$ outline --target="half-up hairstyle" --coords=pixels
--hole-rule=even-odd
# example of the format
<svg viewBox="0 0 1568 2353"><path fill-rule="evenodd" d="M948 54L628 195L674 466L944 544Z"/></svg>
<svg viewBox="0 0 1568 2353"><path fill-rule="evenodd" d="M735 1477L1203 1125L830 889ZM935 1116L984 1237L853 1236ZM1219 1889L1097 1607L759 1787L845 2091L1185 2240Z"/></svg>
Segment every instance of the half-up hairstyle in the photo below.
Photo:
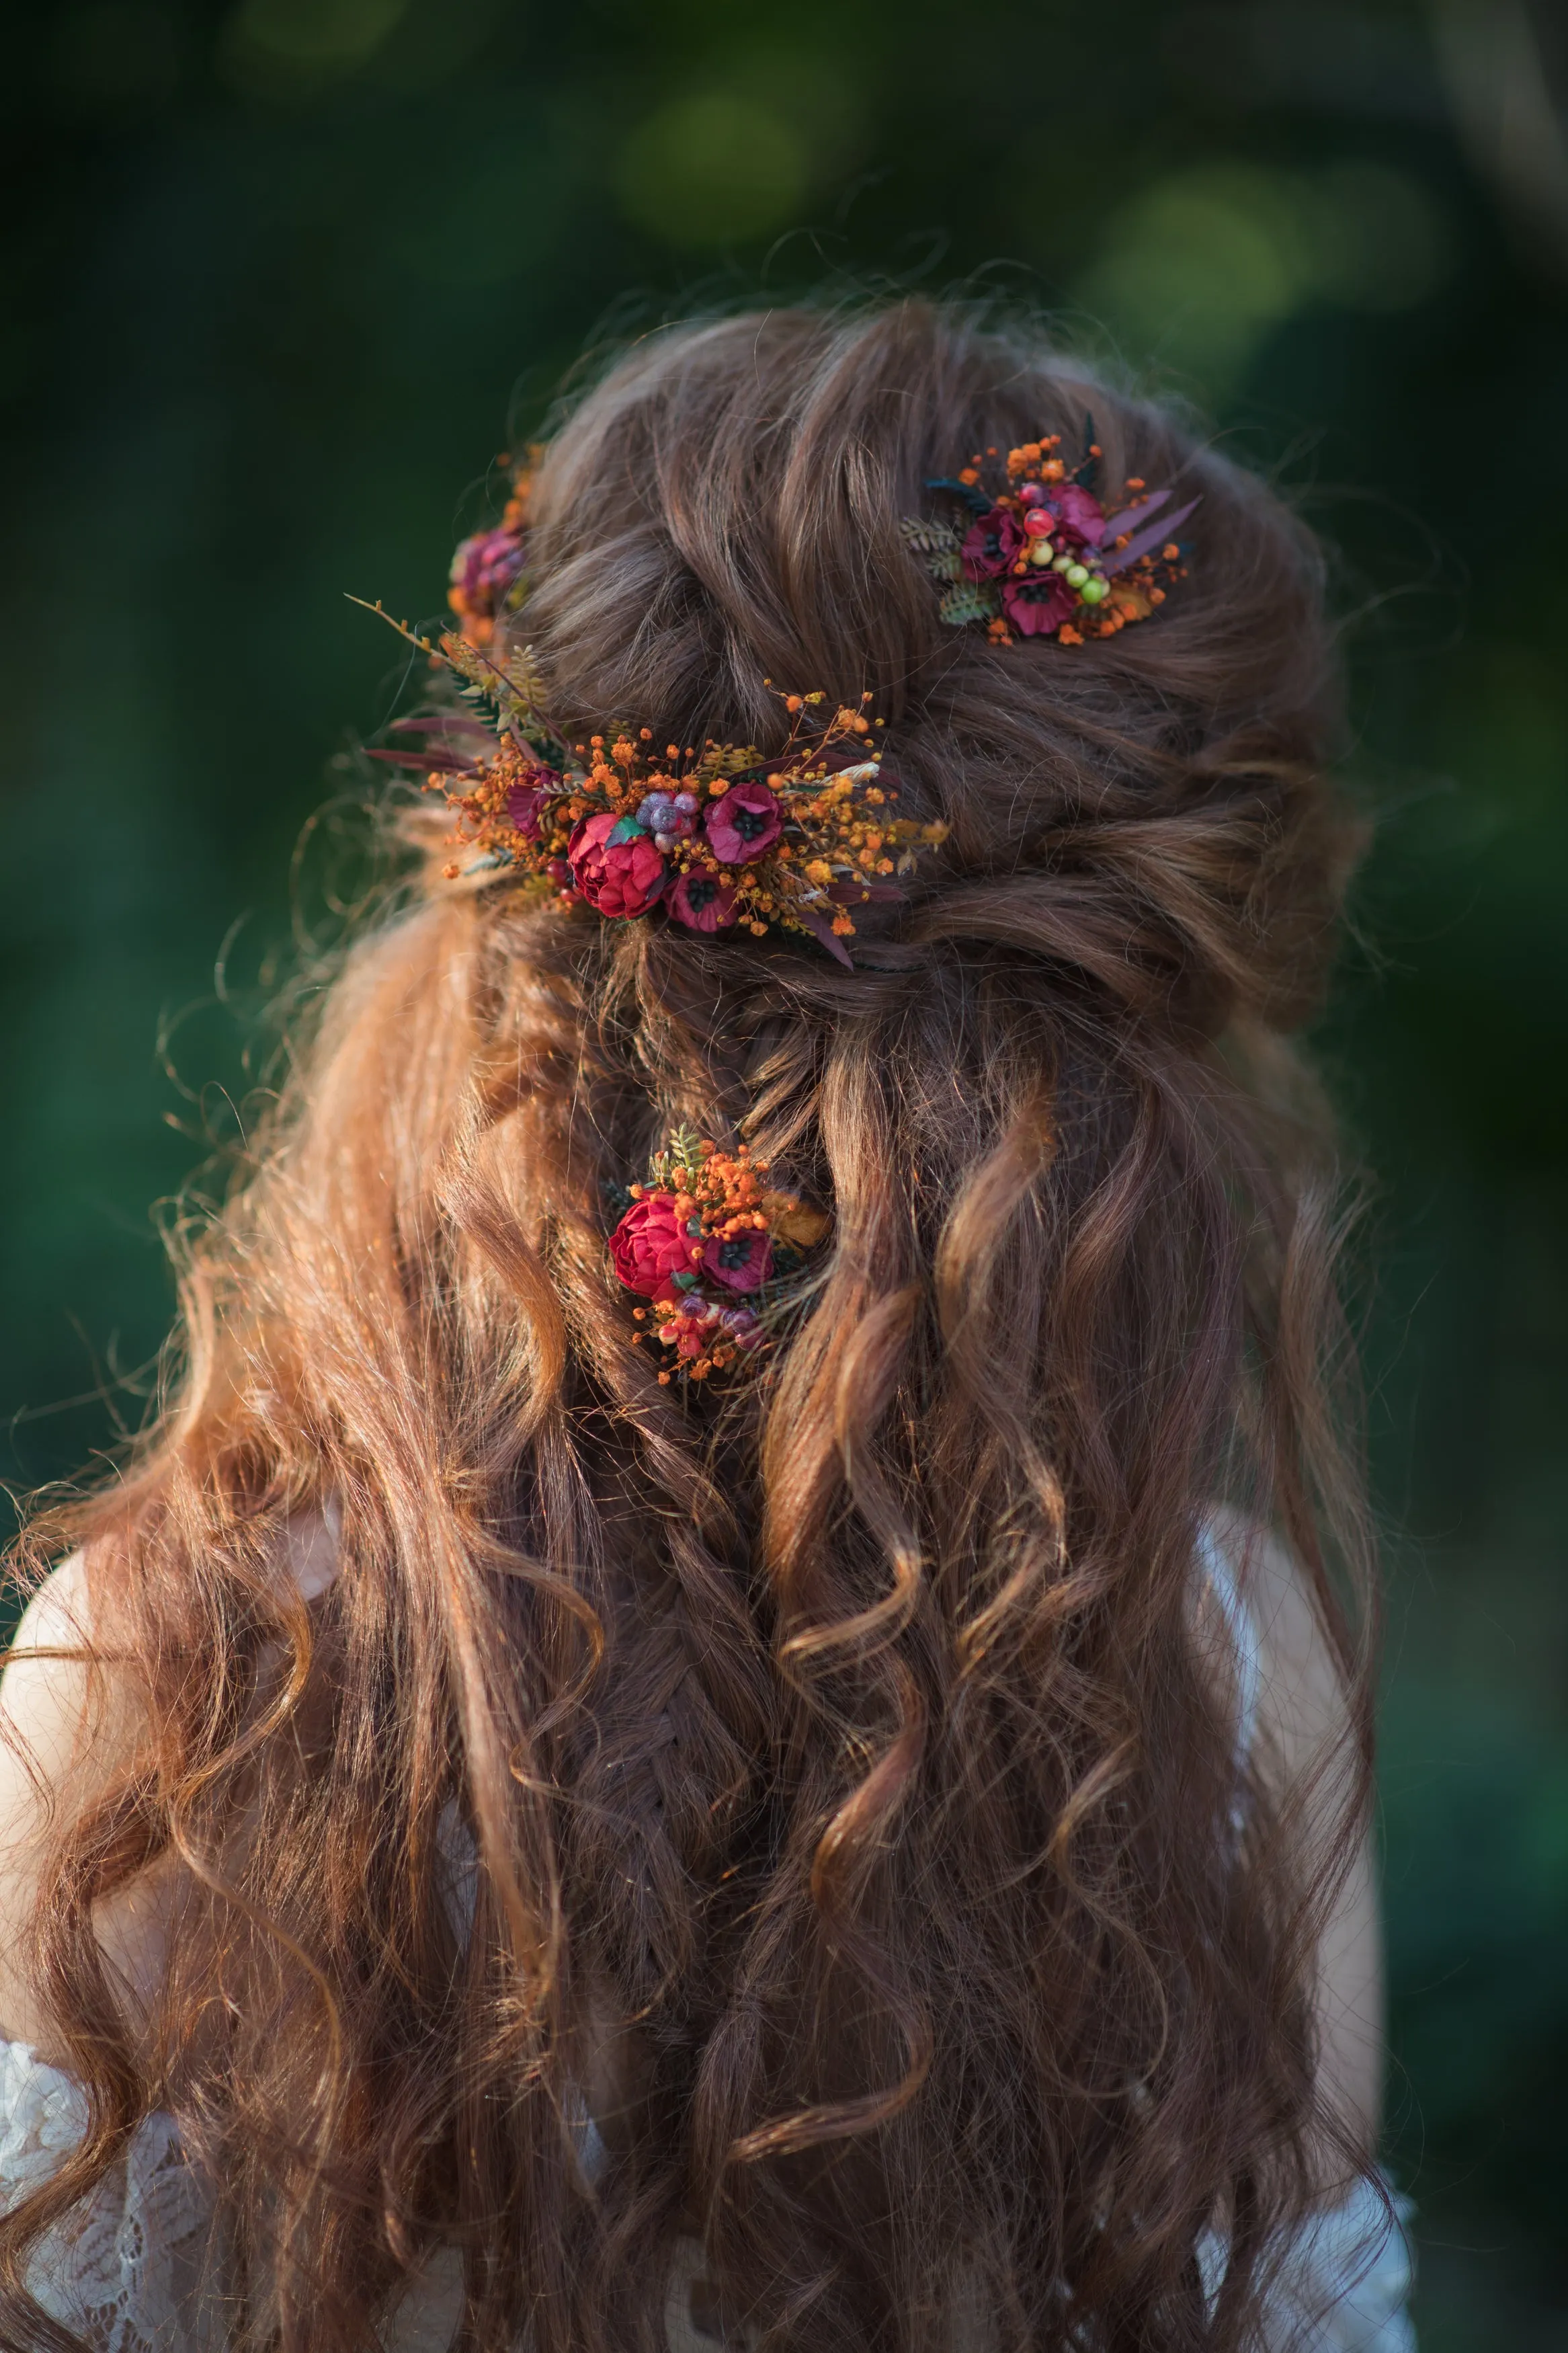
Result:
<svg viewBox="0 0 1568 2353"><path fill-rule="evenodd" d="M95 2120L80 2153L0 2228L5 2342L54 2346L16 2286L27 2245L162 2105L216 2185L236 2276L236 2341L300 2353L358 2349L432 2247L461 2251L468 2346L653 2353L677 2244L698 2240L710 2327L769 2353L1242 2347L1255 2332L1277 2235L1310 2201L1333 2126L1314 2087L1314 1935L1358 1826L1359 1764L1333 1840L1309 1847L1265 1753L1237 1757L1235 1683L1205 1630L1194 1558L1210 1521L1288 1545L1342 1671L1363 1749L1365 1536L1347 1424L1332 1166L1321 1105L1287 1038L1318 1006L1357 831L1324 775L1339 716L1318 549L1263 483L1023 332L903 301L850 314L784 309L648 337L577 403L534 481L525 634L566 730L647 723L660 742L780 741L778 684L875 700L909 814L950 826L896 906L858 916L853 973L804 940L600 920L440 876L440 859L347 954L231 1200L191 1250L166 1409L110 1488L33 1526L24 1573L85 1545L96 1640L135 1682L136 1754L84 1815L61 1819L36 1933L38 1977ZM1078 648L951 630L898 526L973 449L1081 433L1090 412L1110 480L1139 476L1192 499L1186 576L1151 621ZM607 1198L679 1124L753 1153L835 1220L810 1311L744 1378L663 1387L606 1265ZM131 2036L94 1953L91 1905L171 1852L189 1885L148 2034ZM287 1576L288 1531L314 1513L332 1530L336 1578L309 1602Z"/></svg>

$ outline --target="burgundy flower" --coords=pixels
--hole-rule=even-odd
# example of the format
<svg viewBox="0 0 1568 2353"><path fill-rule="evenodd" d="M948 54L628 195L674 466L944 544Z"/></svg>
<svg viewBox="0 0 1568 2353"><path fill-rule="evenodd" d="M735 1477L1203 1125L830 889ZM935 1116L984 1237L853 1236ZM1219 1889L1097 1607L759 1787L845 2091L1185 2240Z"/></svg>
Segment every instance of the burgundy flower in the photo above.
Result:
<svg viewBox="0 0 1568 2353"><path fill-rule="evenodd" d="M1070 617L1079 601L1059 575L1048 571L1035 571L1023 577L1007 580L1001 591L1006 618L1021 635L1051 634Z"/></svg>
<svg viewBox="0 0 1568 2353"><path fill-rule="evenodd" d="M524 541L521 531L503 528L476 533L461 543L454 554L450 571L449 606L464 621L464 635L476 644L487 643L493 631L495 618L524 566Z"/></svg>
<svg viewBox="0 0 1568 2353"><path fill-rule="evenodd" d="M677 1212L676 1197L664 1191L644 1195L625 1213L609 1239L609 1250L616 1276L625 1287L648 1299L673 1300L681 1296L683 1286L674 1283L673 1275L692 1271L694 1250L700 1257L702 1245L688 1233Z"/></svg>
<svg viewBox="0 0 1568 2353"><path fill-rule="evenodd" d="M707 810L704 830L715 855L726 864L739 864L760 859L778 840L783 829L783 817L776 797L764 784L749 783L735 785Z"/></svg>
<svg viewBox="0 0 1568 2353"><path fill-rule="evenodd" d="M963 542L961 555L963 571L970 579L995 578L1009 570L1023 543L1023 535L1014 513L1005 508L996 507L974 522Z"/></svg>
<svg viewBox="0 0 1568 2353"><path fill-rule="evenodd" d="M559 790L561 780L555 772L536 763L526 768L521 777L510 786L507 797L507 813L509 821L517 831L531 840L539 839L541 812L546 801Z"/></svg>
<svg viewBox="0 0 1568 2353"><path fill-rule="evenodd" d="M1054 494L1050 502L1061 530L1080 543L1099 547L1105 530L1106 517L1100 501L1089 492L1076 484L1068 484Z"/></svg>
<svg viewBox="0 0 1568 2353"><path fill-rule="evenodd" d="M702 1266L710 1278L730 1290L744 1293L756 1290L766 1281L771 1268L773 1244L765 1229L750 1226L729 1237L712 1236L702 1252Z"/></svg>
<svg viewBox="0 0 1568 2353"><path fill-rule="evenodd" d="M688 928L710 933L732 924L735 920L736 892L733 887L716 875L699 869L680 875L667 902L668 913Z"/></svg>
<svg viewBox="0 0 1568 2353"><path fill-rule="evenodd" d="M665 861L650 839L611 812L604 811L579 820L568 842L567 858L578 892L603 915L613 919L644 914L659 898L667 880Z"/></svg>

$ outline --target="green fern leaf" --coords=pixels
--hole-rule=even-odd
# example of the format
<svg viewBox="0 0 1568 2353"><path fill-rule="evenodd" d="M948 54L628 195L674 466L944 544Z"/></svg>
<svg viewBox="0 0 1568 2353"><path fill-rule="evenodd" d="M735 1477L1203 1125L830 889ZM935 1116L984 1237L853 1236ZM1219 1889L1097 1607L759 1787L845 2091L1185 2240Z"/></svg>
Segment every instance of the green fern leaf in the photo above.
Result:
<svg viewBox="0 0 1568 2353"><path fill-rule="evenodd" d="M995 588L984 583L962 582L946 589L940 602L940 617L948 626L956 627L994 617L1002 611L1000 597Z"/></svg>
<svg viewBox="0 0 1568 2353"><path fill-rule="evenodd" d="M902 535L912 552L923 558L937 555L956 554L961 545L959 536L950 524L935 520L904 517L900 525Z"/></svg>

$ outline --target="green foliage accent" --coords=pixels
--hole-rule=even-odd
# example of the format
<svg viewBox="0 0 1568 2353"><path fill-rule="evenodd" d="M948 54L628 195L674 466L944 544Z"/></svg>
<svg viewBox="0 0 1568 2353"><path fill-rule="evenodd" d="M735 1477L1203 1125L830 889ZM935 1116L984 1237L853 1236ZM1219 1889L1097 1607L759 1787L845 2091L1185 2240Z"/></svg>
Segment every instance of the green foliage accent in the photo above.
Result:
<svg viewBox="0 0 1568 2353"><path fill-rule="evenodd" d="M999 592L988 584L963 582L948 588L942 597L939 608L941 619L950 627L958 627L973 622L989 619L1000 614L1002 608Z"/></svg>
<svg viewBox="0 0 1568 2353"><path fill-rule="evenodd" d="M500 662L485 649L473 647L454 632L443 637L439 652L464 683L459 691L470 703L489 711L500 723L514 723L529 738L541 725L542 682L529 647L510 649Z"/></svg>
<svg viewBox="0 0 1568 2353"><path fill-rule="evenodd" d="M482 687L466 681L459 683L457 689L458 700L476 717L491 726L499 726L501 714L493 697Z"/></svg>
<svg viewBox="0 0 1568 2353"><path fill-rule="evenodd" d="M900 528L902 535L913 553L924 558L952 554L956 556L961 545L959 535L950 524L937 520L905 517L900 522Z"/></svg>
<svg viewBox="0 0 1568 2353"><path fill-rule="evenodd" d="M654 1184L664 1189L679 1190L694 1182L702 1166L701 1138L689 1124L682 1123L672 1134L666 1148L655 1155L651 1165Z"/></svg>

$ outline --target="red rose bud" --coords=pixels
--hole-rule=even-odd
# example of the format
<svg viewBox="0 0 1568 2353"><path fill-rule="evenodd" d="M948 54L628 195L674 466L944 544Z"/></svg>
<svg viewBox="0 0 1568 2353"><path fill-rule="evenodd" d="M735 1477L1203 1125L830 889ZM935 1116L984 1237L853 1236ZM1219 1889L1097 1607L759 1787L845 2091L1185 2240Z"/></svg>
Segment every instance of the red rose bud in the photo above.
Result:
<svg viewBox="0 0 1568 2353"><path fill-rule="evenodd" d="M609 1238L609 1249L615 1271L622 1284L639 1295L657 1301L679 1298L683 1287L673 1282L674 1274L689 1271L692 1240L676 1209L675 1197L664 1191L646 1195L626 1211Z"/></svg>
<svg viewBox="0 0 1568 2353"><path fill-rule="evenodd" d="M606 918L634 917L647 913L658 901L665 887L667 873L664 859L647 836L626 820L605 811L583 818L574 828L568 844L567 858L574 881L583 898Z"/></svg>
<svg viewBox="0 0 1568 2353"><path fill-rule="evenodd" d="M971 580L998 577L1008 570L1023 544L1023 535L1011 511L998 506L974 522L964 538L960 554L964 573Z"/></svg>
<svg viewBox="0 0 1568 2353"><path fill-rule="evenodd" d="M768 1278L772 1259L772 1242L765 1229L752 1227L728 1237L712 1236L702 1251L702 1267L712 1280L732 1291L746 1293L758 1289Z"/></svg>
<svg viewBox="0 0 1568 2353"><path fill-rule="evenodd" d="M783 817L776 798L764 784L750 783L734 786L709 808L703 828L713 852L725 864L740 864L758 859L773 847L783 831Z"/></svg>
<svg viewBox="0 0 1568 2353"><path fill-rule="evenodd" d="M694 1360L707 1355L721 1335L721 1328L704 1303L699 1303L698 1312L677 1320L677 1360Z"/></svg>

